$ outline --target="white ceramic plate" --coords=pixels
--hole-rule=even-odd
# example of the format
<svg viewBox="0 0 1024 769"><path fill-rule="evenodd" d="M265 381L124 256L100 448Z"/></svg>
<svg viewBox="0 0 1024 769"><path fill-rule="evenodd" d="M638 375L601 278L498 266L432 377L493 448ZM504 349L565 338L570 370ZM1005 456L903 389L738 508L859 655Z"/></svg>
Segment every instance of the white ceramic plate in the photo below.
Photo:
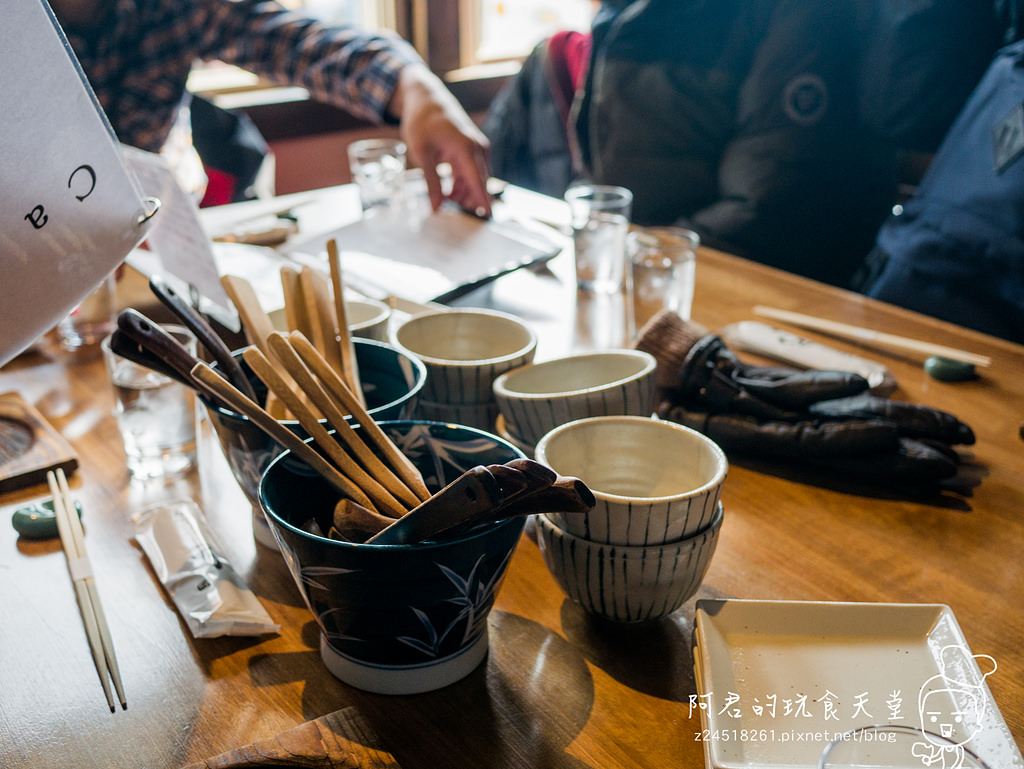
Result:
<svg viewBox="0 0 1024 769"><path fill-rule="evenodd" d="M896 723L942 733L974 750L993 767L1023 767L1024 762L984 680L997 670L997 660L972 653L951 610L944 605L798 602L738 600L703 600L697 602L694 655L697 696L692 708L699 711L704 729L694 737L704 743L708 769L744 769L766 767L813 769L828 741L849 729L875 723ZM924 760L914 757L906 766L925 766Z"/></svg>

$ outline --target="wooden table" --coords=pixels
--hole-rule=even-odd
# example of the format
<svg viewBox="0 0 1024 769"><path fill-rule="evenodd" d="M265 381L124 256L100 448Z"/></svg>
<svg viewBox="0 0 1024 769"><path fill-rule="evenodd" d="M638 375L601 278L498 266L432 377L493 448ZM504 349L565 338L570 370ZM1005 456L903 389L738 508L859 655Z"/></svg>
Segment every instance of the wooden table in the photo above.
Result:
<svg viewBox="0 0 1024 769"><path fill-rule="evenodd" d="M82 462L70 485L84 506L88 548L120 661L129 709L109 714L91 659L63 555L57 542L20 540L9 525L0 526L0 756L2 767L178 767L260 739L347 706L356 706L405 769L449 767L699 767L703 762L699 717L691 709L694 599L668 620L644 627L610 628L592 621L566 599L544 566L535 542L522 539L491 619L489 659L465 680L441 691L404 698L366 694L332 679L319 659L317 631L278 553L253 543L250 510L212 440L202 442L200 471L170 484L129 482L112 410L113 398L99 357L65 355L43 344L0 371L0 391L17 390L72 442ZM948 603L975 653L992 655L999 667L987 683L1018 745L1024 738L1024 443L1017 432L1024 415L1024 348L715 252L701 250L693 318L712 329L751 316L754 304L770 305L972 350L994 358L976 382L945 384L926 377L919 362L876 353L900 383L896 397L952 411L973 427L978 437L963 471L978 483L969 494L909 499L800 471L734 460L723 497L726 517L717 553L698 597L887 602ZM177 495L198 500L235 565L283 629L275 637L193 640L134 540L130 516L147 505ZM623 342L621 303L577 297L566 253L543 272L519 271L462 300L516 312L537 328L541 338L539 357ZM43 486L0 496L0 515L46 495ZM131 273L122 284L123 296L146 297ZM832 340L836 348L866 352Z"/></svg>

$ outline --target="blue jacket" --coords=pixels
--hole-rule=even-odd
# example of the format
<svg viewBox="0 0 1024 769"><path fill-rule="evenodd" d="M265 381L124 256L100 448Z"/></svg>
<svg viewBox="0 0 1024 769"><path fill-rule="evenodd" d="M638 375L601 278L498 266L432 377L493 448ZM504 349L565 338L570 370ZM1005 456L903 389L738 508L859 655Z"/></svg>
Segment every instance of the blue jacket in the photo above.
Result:
<svg viewBox="0 0 1024 769"><path fill-rule="evenodd" d="M881 228L871 262L879 275L866 290L870 296L1024 344L1024 41L1001 49L945 138L914 196L905 204L901 214L892 216Z"/></svg>

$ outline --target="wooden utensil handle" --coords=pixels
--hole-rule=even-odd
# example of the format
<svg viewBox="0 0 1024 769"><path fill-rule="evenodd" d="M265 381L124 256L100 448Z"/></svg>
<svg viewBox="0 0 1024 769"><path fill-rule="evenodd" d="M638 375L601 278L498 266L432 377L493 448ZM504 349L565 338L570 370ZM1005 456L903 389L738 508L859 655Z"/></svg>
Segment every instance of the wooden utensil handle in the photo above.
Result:
<svg viewBox="0 0 1024 769"><path fill-rule="evenodd" d="M200 312L187 302L159 275L152 275L149 281L150 289L164 305L168 307L197 338L223 370L228 379L249 398L255 400L256 395L247 377L226 344Z"/></svg>
<svg viewBox="0 0 1024 769"><path fill-rule="evenodd" d="M268 435L284 447L291 451L319 474L338 491L343 494L358 499L362 494L361 490L328 462L318 453L254 402L247 398L204 363L198 362L191 373L194 377L205 383L234 410L247 417Z"/></svg>

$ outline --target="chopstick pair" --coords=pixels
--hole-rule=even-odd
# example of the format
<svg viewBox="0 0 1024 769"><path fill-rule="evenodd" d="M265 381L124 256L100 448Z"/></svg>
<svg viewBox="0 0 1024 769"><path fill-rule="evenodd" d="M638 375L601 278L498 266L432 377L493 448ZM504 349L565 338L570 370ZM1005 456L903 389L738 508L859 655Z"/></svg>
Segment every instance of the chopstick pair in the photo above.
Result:
<svg viewBox="0 0 1024 769"><path fill-rule="evenodd" d="M96 587L90 563L85 549L83 528L78 518L63 469L47 472L47 480L53 499L59 534L68 564L93 657L110 710L115 713L115 703L110 684L111 680L122 709L126 709L127 705L112 640Z"/></svg>

